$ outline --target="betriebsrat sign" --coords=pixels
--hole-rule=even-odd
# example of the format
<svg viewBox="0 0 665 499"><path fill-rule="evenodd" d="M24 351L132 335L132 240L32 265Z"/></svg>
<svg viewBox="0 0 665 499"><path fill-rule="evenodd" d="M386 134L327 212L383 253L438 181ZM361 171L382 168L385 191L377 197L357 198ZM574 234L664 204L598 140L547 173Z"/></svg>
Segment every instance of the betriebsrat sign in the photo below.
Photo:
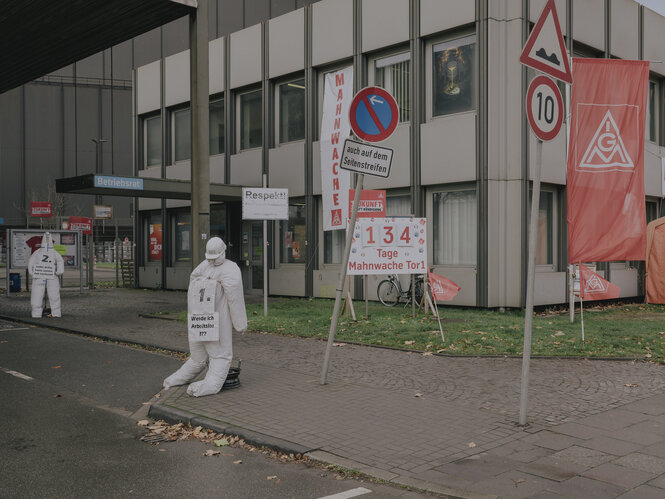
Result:
<svg viewBox="0 0 665 499"><path fill-rule="evenodd" d="M143 190L143 178L104 176L95 175L94 180L94 187L102 187L120 189Z"/></svg>
<svg viewBox="0 0 665 499"><path fill-rule="evenodd" d="M244 220L288 220L288 189L258 188L242 188L242 208Z"/></svg>

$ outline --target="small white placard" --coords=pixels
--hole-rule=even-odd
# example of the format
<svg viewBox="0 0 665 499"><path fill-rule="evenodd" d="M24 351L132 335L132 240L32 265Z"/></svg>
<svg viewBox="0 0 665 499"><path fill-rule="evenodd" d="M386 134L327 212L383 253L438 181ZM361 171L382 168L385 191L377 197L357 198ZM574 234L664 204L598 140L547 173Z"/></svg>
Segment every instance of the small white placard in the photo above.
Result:
<svg viewBox="0 0 665 499"><path fill-rule="evenodd" d="M288 189L258 188L242 188L242 209L243 213L242 218L245 220L288 220Z"/></svg>
<svg viewBox="0 0 665 499"><path fill-rule="evenodd" d="M44 255L41 261L35 265L33 272L33 278L41 278L52 277L55 273L55 269L54 262L47 256L49 255Z"/></svg>
<svg viewBox="0 0 665 499"><path fill-rule="evenodd" d="M206 314L188 314L188 332L189 340L193 342L212 341L219 341L219 313L217 312Z"/></svg>
<svg viewBox="0 0 665 499"><path fill-rule="evenodd" d="M340 168L358 173L382 177L386 178L389 177L393 154L393 150L377 146L367 144L347 139L344 144L343 152L340 163Z"/></svg>

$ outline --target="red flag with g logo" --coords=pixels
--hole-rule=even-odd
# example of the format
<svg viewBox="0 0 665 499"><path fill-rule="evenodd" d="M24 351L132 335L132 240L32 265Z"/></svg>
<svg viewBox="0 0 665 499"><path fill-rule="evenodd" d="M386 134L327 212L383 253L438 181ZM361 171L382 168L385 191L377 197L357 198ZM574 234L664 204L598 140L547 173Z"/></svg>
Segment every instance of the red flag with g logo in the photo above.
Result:
<svg viewBox="0 0 665 499"><path fill-rule="evenodd" d="M644 145L649 69L649 62L603 59L584 59L574 58L572 83L570 139L567 164L568 182L568 262L593 261L644 260L646 252L646 230L644 176Z"/></svg>
<svg viewBox="0 0 665 499"><path fill-rule="evenodd" d="M458 285L451 280L439 275L428 272L428 279L434 301L448 301L453 299L458 294L461 289Z"/></svg>
<svg viewBox="0 0 665 499"><path fill-rule="evenodd" d="M593 300L612 299L619 298L620 292L620 287L606 280L582 264L579 264L580 274L580 295L582 299L589 300Z"/></svg>

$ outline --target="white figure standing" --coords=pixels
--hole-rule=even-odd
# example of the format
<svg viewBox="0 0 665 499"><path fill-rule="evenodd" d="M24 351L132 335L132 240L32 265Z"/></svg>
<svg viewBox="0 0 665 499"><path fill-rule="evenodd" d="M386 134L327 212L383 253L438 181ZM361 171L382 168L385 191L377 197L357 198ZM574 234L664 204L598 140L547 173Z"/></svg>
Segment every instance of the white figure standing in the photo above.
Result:
<svg viewBox="0 0 665 499"><path fill-rule="evenodd" d="M239 266L225 258L226 245L219 237L212 237L206 245L206 259L191 273L188 294L188 314L209 314L218 313L218 339L213 341L203 341L199 338L194 340L190 334L189 339L190 357L180 369L164 380L164 388L186 384L196 377L204 368L208 359L209 363L208 372L203 380L191 383L186 392L196 397L215 394L221 390L228 373L232 359L232 328L242 333L247 327L247 322L241 274Z"/></svg>
<svg viewBox="0 0 665 499"><path fill-rule="evenodd" d="M64 271L64 262L62 256L55 251L51 234L49 232L45 232L42 238L41 247L34 252L31 256L28 263L28 270L32 278L31 305L33 318L42 318L44 293L47 291L51 310L52 317L61 317L61 302L59 290L60 285L58 276L62 275Z"/></svg>

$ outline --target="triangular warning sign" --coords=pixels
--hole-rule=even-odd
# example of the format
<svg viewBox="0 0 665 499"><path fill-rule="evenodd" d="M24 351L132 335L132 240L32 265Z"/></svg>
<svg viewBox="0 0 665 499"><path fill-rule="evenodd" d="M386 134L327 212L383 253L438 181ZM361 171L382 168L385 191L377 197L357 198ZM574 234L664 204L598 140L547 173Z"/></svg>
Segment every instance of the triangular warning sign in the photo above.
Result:
<svg viewBox="0 0 665 499"><path fill-rule="evenodd" d="M624 144L619 129L609 109L601 122L588 146L584 155L578 167L579 170L612 171L633 170L635 166Z"/></svg>
<svg viewBox="0 0 665 499"><path fill-rule="evenodd" d="M572 75L554 0L548 1L528 39L520 56L520 63L533 68L572 85Z"/></svg>

